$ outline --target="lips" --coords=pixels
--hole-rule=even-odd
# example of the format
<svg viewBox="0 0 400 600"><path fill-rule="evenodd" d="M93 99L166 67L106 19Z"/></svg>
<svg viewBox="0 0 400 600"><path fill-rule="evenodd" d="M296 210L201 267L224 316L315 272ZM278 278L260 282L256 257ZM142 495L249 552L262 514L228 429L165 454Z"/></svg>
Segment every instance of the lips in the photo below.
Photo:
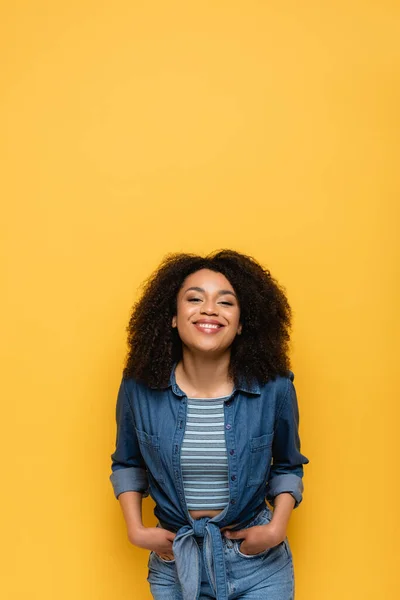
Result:
<svg viewBox="0 0 400 600"><path fill-rule="evenodd" d="M223 324L218 321L214 319L200 319L196 321L195 320L194 324L209 325L215 325L221 327L223 327Z"/></svg>
<svg viewBox="0 0 400 600"><path fill-rule="evenodd" d="M215 320L199 320L194 323L194 325L198 330L203 332L206 333L215 333L222 329L225 326Z"/></svg>

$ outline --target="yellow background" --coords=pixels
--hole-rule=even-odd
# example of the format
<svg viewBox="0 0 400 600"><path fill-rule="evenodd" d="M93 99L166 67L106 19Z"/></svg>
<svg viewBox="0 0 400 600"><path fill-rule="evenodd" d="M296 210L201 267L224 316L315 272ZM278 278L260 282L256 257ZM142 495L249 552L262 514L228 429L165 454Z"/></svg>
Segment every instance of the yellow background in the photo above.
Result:
<svg viewBox="0 0 400 600"><path fill-rule="evenodd" d="M302 450L311 460L305 468L304 502L292 514L288 535L294 556L297 600L398 599L399 541L398 364L398 254L400 6L397 1L286 1L127 2L19 0L3 4L1 19L1 85L2 307L2 547L0 596L6 600L121 600L150 598L146 577L147 553L131 546L127 539L122 514L109 482L110 458L115 440L115 400L125 353L125 326L140 284L169 251L206 252L228 246L256 256L286 288L294 313L292 356L299 404ZM145 501L145 523L154 524L152 500Z"/></svg>

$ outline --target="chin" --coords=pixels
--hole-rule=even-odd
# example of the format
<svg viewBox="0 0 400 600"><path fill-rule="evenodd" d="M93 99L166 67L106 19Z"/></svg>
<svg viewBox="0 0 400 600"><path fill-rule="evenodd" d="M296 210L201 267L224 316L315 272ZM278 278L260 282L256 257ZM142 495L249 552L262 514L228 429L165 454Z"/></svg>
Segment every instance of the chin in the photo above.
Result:
<svg viewBox="0 0 400 600"><path fill-rule="evenodd" d="M225 348L222 347L208 346L188 345L189 350L196 353L201 354L208 355L213 354L220 355L226 353L229 349L229 347Z"/></svg>

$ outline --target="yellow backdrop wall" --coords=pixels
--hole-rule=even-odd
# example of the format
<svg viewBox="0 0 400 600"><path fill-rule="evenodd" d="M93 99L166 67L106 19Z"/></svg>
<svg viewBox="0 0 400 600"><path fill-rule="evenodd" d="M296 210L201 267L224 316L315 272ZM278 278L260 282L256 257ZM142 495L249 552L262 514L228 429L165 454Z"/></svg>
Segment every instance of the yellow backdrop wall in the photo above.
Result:
<svg viewBox="0 0 400 600"><path fill-rule="evenodd" d="M168 251L205 252L227 246L256 256L285 286L294 311L293 364L300 407L302 449L311 462L305 469L304 501L291 517L288 535L294 554L297 600L369 600L398 598L398 420L397 383L398 218L399 82L399 3L390 1L274 2L245 1L195 2L70 1L19 0L3 4L1 19L1 122L3 291L2 296L2 519L1 597L7 600L121 600L150 598L146 576L147 554L128 543L122 516L108 479L115 436L115 399L125 353L125 326L140 284ZM152 500L145 501L145 522L154 523Z"/></svg>

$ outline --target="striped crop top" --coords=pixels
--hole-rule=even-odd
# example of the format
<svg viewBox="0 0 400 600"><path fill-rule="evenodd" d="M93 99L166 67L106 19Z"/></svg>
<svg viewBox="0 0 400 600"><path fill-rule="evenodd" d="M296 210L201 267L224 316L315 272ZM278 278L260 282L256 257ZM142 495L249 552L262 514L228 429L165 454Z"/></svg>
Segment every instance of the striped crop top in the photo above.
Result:
<svg viewBox="0 0 400 600"><path fill-rule="evenodd" d="M229 500L228 467L224 427L224 400L229 396L217 398L188 398L188 403L186 427L182 445L181 464L186 502L189 510L222 509L227 505Z"/></svg>

